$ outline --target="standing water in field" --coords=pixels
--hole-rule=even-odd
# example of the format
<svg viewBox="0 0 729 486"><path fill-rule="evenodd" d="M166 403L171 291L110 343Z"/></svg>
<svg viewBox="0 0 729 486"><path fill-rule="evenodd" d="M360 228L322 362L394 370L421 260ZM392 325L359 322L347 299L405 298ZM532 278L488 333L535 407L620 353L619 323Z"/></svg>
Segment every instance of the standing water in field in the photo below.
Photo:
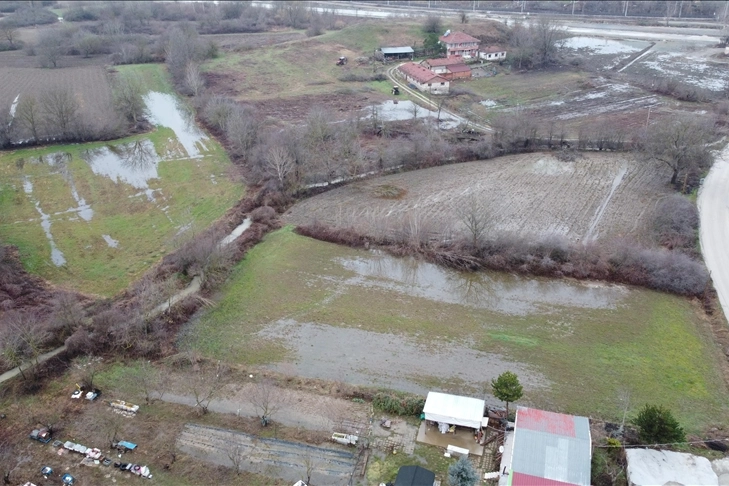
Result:
<svg viewBox="0 0 729 486"><path fill-rule="evenodd" d="M196 126L193 114L180 105L179 101L175 96L163 93L155 92L149 92L144 98L149 114L150 120L153 124L170 128L174 131L180 143L185 149L189 157L199 157L205 148L203 141L209 138Z"/></svg>
<svg viewBox="0 0 729 486"><path fill-rule="evenodd" d="M82 156L95 174L106 176L116 182L123 182L144 191L150 201L154 200L153 190L149 188L148 180L158 178L157 168L160 161L153 144L148 140L138 140L127 144L111 145L85 151Z"/></svg>

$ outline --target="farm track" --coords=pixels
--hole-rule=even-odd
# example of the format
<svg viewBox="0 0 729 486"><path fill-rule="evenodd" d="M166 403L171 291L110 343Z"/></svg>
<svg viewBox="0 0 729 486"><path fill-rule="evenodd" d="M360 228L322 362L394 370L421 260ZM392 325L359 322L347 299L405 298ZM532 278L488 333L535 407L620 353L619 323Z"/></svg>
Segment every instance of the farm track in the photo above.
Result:
<svg viewBox="0 0 729 486"><path fill-rule="evenodd" d="M238 451L243 457L240 468L252 472L277 475L293 481L306 476L307 463L311 463L315 468L311 479L318 484L336 485L346 484L356 464L355 454L348 450L322 447L282 440L270 439L252 436L246 433L187 423L177 440L177 448L194 457L216 464L231 467L233 463L228 455L238 447Z"/></svg>
<svg viewBox="0 0 729 486"><path fill-rule="evenodd" d="M461 231L457 208L466 207L473 196L490 214L490 233L495 234L515 234L525 237L558 235L574 241L582 241L587 237L599 239L620 236L643 237L641 230L652 206L669 192L664 182L669 178L663 167L653 164L639 162L624 154L586 154L575 162L561 162L548 153L533 153L427 169L387 176L351 184L302 201L289 210L285 217L289 223L300 225L317 221L337 227L352 227L366 234L392 234L402 230L407 221L419 216L434 238L445 237L453 230ZM407 192L401 199L384 199L376 197L376 188L382 185L395 186Z"/></svg>

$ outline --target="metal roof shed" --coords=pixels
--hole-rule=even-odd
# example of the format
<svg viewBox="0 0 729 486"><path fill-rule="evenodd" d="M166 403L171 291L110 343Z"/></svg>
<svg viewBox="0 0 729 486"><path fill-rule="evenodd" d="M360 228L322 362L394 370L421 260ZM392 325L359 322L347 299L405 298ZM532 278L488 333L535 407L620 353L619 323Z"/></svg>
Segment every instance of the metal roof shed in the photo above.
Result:
<svg viewBox="0 0 729 486"><path fill-rule="evenodd" d="M523 407L518 407L516 417L511 464L504 467L510 472L511 486L545 486L568 485L589 486L591 478L591 438L588 418L562 414Z"/></svg>
<svg viewBox="0 0 729 486"><path fill-rule="evenodd" d="M445 423L478 429L481 427L482 421L484 416L485 404L484 400L435 392L429 392L427 396L425 405L423 410L426 420Z"/></svg>
<svg viewBox="0 0 729 486"><path fill-rule="evenodd" d="M406 55L410 56L410 55L414 54L413 48L409 46L404 46L402 47L383 47L379 50L385 55L391 56Z"/></svg>

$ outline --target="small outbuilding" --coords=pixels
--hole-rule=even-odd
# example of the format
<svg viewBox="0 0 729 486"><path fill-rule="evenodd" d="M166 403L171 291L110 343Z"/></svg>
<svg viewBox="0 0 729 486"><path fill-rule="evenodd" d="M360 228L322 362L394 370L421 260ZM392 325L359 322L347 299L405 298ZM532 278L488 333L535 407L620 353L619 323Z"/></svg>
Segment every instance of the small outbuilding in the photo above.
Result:
<svg viewBox="0 0 729 486"><path fill-rule="evenodd" d="M408 59L412 60L414 57L414 51L412 47L408 46L403 46L401 47L382 47L378 50L381 52L382 56L385 61L398 60Z"/></svg>
<svg viewBox="0 0 729 486"><path fill-rule="evenodd" d="M501 61L505 59L507 53L506 49L499 46L490 46L486 48L479 51L479 58L484 60L491 61Z"/></svg>
<svg viewBox="0 0 729 486"><path fill-rule="evenodd" d="M584 417L574 416L524 407L518 407L516 415L513 436L506 441L505 448L510 448L502 457L500 485L521 486L548 485L573 486L589 486L591 481L591 463L592 453L589 420Z"/></svg>
<svg viewBox="0 0 729 486"><path fill-rule="evenodd" d="M394 486L433 486L435 482L435 474L431 471L419 466L402 466L399 470L395 481Z"/></svg>
<svg viewBox="0 0 729 486"><path fill-rule="evenodd" d="M428 59L421 62L421 65L448 80L470 78L471 76L471 71L470 67L466 65L461 57L453 57L451 58Z"/></svg>

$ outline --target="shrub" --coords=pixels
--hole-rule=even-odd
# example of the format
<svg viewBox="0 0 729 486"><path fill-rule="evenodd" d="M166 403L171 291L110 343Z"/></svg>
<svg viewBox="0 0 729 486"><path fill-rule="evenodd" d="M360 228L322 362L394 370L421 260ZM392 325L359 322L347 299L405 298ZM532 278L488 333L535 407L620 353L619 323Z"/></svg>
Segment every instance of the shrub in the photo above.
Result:
<svg viewBox="0 0 729 486"><path fill-rule="evenodd" d="M83 7L75 7L70 9L65 13L63 17L64 21L73 22L90 21L97 20L98 16L96 12L87 9Z"/></svg>
<svg viewBox="0 0 729 486"><path fill-rule="evenodd" d="M639 439L645 444L663 444L683 442L686 440L684 431L672 414L670 410L662 406L650 405L645 405L636 418L632 421L639 429Z"/></svg>
<svg viewBox="0 0 729 486"><path fill-rule="evenodd" d="M699 215L696 206L690 201L684 197L676 194L666 198L656 208L653 224L653 234L657 243L669 249L679 249L693 251L696 247L699 224Z"/></svg>
<svg viewBox="0 0 729 486"><path fill-rule="evenodd" d="M348 73L341 75L338 79L343 82L360 82L379 81L383 81L387 80L387 76L383 73L368 74L358 73Z"/></svg>
<svg viewBox="0 0 729 486"><path fill-rule="evenodd" d="M462 456L457 462L450 465L448 469L448 484L451 486L474 486L479 482L479 477L478 473L467 456Z"/></svg>
<svg viewBox="0 0 729 486"><path fill-rule="evenodd" d="M394 392L377 392L373 398L373 406L381 411L402 416L410 415L419 416L423 411L425 403L425 399L420 396Z"/></svg>

